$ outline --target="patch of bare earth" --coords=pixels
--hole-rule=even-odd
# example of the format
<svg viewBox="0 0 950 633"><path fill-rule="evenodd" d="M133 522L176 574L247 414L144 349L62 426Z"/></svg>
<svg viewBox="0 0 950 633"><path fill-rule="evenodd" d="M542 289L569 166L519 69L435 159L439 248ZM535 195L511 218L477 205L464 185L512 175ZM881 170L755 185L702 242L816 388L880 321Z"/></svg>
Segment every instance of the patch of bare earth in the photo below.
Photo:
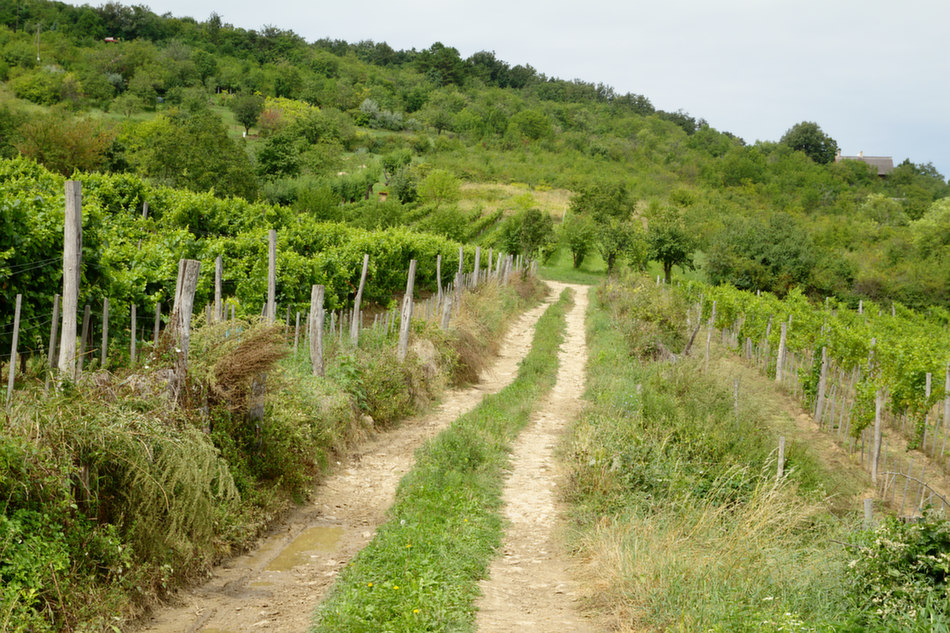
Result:
<svg viewBox="0 0 950 633"><path fill-rule="evenodd" d="M392 505L399 480L413 467L415 450L462 414L474 408L485 395L498 392L515 378L518 366L530 347L536 322L547 306L557 297L552 295L547 302L525 313L509 328L498 357L476 386L447 393L439 409L423 417L405 422L398 428L374 436L317 487L309 503L294 513L283 525L261 541L257 549L217 567L204 585L179 594L176 606L159 609L139 630L143 633L189 633L302 632L308 629L313 611L342 568L370 541L377 527L383 522L386 510Z"/></svg>
<svg viewBox="0 0 950 633"><path fill-rule="evenodd" d="M588 305L587 286L572 286L575 290L575 305L567 315L566 337L560 349L557 380L552 392L516 441L512 455L511 473L504 491L505 516L509 524L503 545L503 556L495 560L491 566L488 579L482 583L483 596L478 603L477 626L482 633L514 632L523 633L566 631L582 633L596 629L580 614L579 601L581 594L572 577L572 564L559 537L563 521L556 490L562 476L555 464L555 450L561 434L579 411L584 387L587 352L585 341L584 316ZM551 283L558 294L566 285Z"/></svg>

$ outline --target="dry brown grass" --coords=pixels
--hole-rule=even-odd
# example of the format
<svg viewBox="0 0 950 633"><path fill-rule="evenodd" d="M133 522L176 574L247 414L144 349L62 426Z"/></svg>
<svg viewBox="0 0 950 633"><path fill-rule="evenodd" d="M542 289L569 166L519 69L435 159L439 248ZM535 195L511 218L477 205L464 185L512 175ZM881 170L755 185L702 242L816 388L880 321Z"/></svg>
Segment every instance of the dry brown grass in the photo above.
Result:
<svg viewBox="0 0 950 633"><path fill-rule="evenodd" d="M213 378L209 385L209 397L215 404L219 404L233 413L246 413L249 409L253 382L256 377L263 375L274 368L277 363L289 353L284 337L282 326L270 326L250 330L234 345L219 357L213 365L212 374Z"/></svg>
<svg viewBox="0 0 950 633"><path fill-rule="evenodd" d="M490 183L465 183L461 186L462 198L459 205L462 210L470 211L480 206L486 212L492 212L499 209L508 212L517 208L515 199L526 194L530 194L534 201L533 207L537 208L549 214L556 219L562 218L568 207L572 192L566 189L529 189L527 185L514 183L510 184Z"/></svg>

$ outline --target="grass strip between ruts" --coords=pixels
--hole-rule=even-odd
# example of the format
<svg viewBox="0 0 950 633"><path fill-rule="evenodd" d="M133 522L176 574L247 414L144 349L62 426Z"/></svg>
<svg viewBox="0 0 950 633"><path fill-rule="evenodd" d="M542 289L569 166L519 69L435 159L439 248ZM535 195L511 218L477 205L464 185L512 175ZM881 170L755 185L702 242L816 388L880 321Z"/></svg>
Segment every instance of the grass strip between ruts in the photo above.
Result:
<svg viewBox="0 0 950 633"><path fill-rule="evenodd" d="M464 631L474 629L474 602L489 564L502 540L501 496L512 441L526 424L539 398L553 387L556 379L558 350L564 335L566 311L573 300L568 290L539 318L531 349L521 364L516 379L499 393L489 396L419 450L415 467L401 482L387 522L379 528L374 539L342 573L332 591L316 613L315 632Z"/></svg>

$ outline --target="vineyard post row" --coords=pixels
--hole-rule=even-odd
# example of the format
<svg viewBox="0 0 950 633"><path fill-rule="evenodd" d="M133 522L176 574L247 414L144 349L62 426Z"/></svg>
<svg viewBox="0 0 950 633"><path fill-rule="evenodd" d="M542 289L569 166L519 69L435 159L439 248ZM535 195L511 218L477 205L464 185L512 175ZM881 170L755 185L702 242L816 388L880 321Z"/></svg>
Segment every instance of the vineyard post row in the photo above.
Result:
<svg viewBox="0 0 950 633"><path fill-rule="evenodd" d="M886 405L889 397L888 389L879 387L874 392L874 422L857 435L851 433L852 419L858 397L858 387L863 374L859 367L847 373L831 359L827 346L821 346L821 363L807 350L800 354L788 349L787 338L793 326L793 318L782 322L778 348L773 356L768 339L772 322L771 314L765 338L755 343L749 336L740 344L739 336L745 317L738 314L728 326L719 329L722 344L742 355L749 362L767 374L774 363L775 381L803 401L820 428L830 433L852 453L859 451L861 464L867 469L882 499L891 502L902 514L909 499L911 512L920 511L925 505L936 503L950 511L950 503L928 485L925 466L921 463L916 473L914 459L903 460L892 455L889 468L887 442L883 428L889 426L896 432L903 432L911 415L907 412L897 415L890 413ZM928 371L922 400L928 408L923 418L923 437L919 450L931 455L945 466L947 437L950 433L950 363L946 363L943 402L933 402L932 375ZM710 340L716 328L717 301L713 299L708 323L706 354L704 368L708 366ZM818 381L812 399L802 383L802 374L817 370ZM867 367L874 365L874 339ZM859 315L865 312L863 302L858 308ZM895 498L901 489L901 502ZM700 297L700 315L704 297Z"/></svg>
<svg viewBox="0 0 950 633"><path fill-rule="evenodd" d="M67 181L64 230L63 273L63 295L54 294L47 361L49 371L45 387L48 388L50 374L59 382L63 379L75 380L82 371L91 335L92 314L90 305L85 305L81 329L77 332L82 239L81 186L80 181ZM441 278L441 253L437 258L437 293L421 304L423 320L438 319L441 329L448 329L454 305L458 310L463 288L475 289L480 283L492 282L506 286L514 274L537 275L537 262L499 252L494 267L490 250L487 270L480 270L481 248L476 246L475 267L471 273L464 273L464 249L459 246L459 268L453 283L447 284L444 293ZM180 263L172 312L168 321L177 354L172 392L182 383L187 366L188 347L200 261L182 259ZM313 374L323 376L323 338L326 327L324 304L325 290L321 284L312 287L310 311L305 316L305 345L309 346ZM410 326L416 303L413 298L416 260L412 259L410 265L402 310L398 312L394 309L375 317L373 329L385 328L387 336L399 327L399 357L404 360L407 351ZM361 304L370 258L364 253L360 282L352 310L330 313L330 335L338 331L341 343L345 328L349 326L351 344L358 345L360 329L365 329ZM276 230L270 230L268 236L268 293L261 315L271 324L276 323ZM227 307L222 296L223 262L219 254L215 260L214 300L205 309L207 323L222 322L227 319ZM14 387L22 295L17 295L8 378L6 405L11 403ZM109 299L104 298L100 347L100 367L108 362L109 337ZM138 331L137 305L130 305L130 361L134 366L138 357ZM152 338L153 348L158 346L162 318L160 302L156 303ZM296 356L300 332L301 313L297 312L293 348ZM230 319L235 320L235 307L231 304ZM290 328L290 310L288 306L286 326ZM147 214L148 205L144 203L143 214ZM72 345L61 344L70 340L76 342Z"/></svg>

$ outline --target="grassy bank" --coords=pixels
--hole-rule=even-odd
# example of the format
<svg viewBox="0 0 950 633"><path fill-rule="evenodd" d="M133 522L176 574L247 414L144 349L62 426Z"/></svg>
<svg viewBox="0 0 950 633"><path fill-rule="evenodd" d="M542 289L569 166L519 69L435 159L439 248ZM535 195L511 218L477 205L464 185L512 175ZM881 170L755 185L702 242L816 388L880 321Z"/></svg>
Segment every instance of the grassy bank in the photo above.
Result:
<svg viewBox="0 0 950 633"><path fill-rule="evenodd" d="M826 466L809 447L792 442L788 447L785 478L776 480L776 435L764 417L755 390L741 393L738 407L734 406L732 376L702 371L702 359L663 360L666 350L682 351L688 338L687 306L648 279L629 279L622 283L608 281L597 293L589 315L588 338L591 346L587 405L566 447L571 473L572 521L577 552L588 561L589 608L608 616L610 626L626 631L827 631L858 630L870 624L857 606L866 598L850 571L857 549L840 545L855 540L861 483Z"/></svg>
<svg viewBox="0 0 950 633"><path fill-rule="evenodd" d="M427 407L447 384L466 382L491 353L508 320L539 296L539 285L528 280L503 289L489 284L466 296L448 334L431 324L416 322L408 360L397 361L394 337L365 331L358 350L338 341L328 341L326 378L311 377L303 345L294 359L283 328L242 321L195 330L185 406L171 407L166 396L168 353L154 353L136 367L115 372L87 372L81 381L45 396L40 376L24 382L0 428L0 631L110 630L145 610L176 587L202 577L212 563L247 546L264 527L306 496L328 462L366 434L393 424ZM256 378L267 374L263 390L254 386Z"/></svg>
<svg viewBox="0 0 950 633"><path fill-rule="evenodd" d="M378 531L373 541L354 559L318 612L316 631L376 632L461 631L472 630L478 585L503 537L500 511L503 476L513 440L528 421L537 399L552 387L556 378L557 354L565 326L565 311L572 300L567 292L539 320L532 348L522 363L516 380L497 394L488 396L472 411L464 415L420 450L415 468L402 480L388 520Z"/></svg>

